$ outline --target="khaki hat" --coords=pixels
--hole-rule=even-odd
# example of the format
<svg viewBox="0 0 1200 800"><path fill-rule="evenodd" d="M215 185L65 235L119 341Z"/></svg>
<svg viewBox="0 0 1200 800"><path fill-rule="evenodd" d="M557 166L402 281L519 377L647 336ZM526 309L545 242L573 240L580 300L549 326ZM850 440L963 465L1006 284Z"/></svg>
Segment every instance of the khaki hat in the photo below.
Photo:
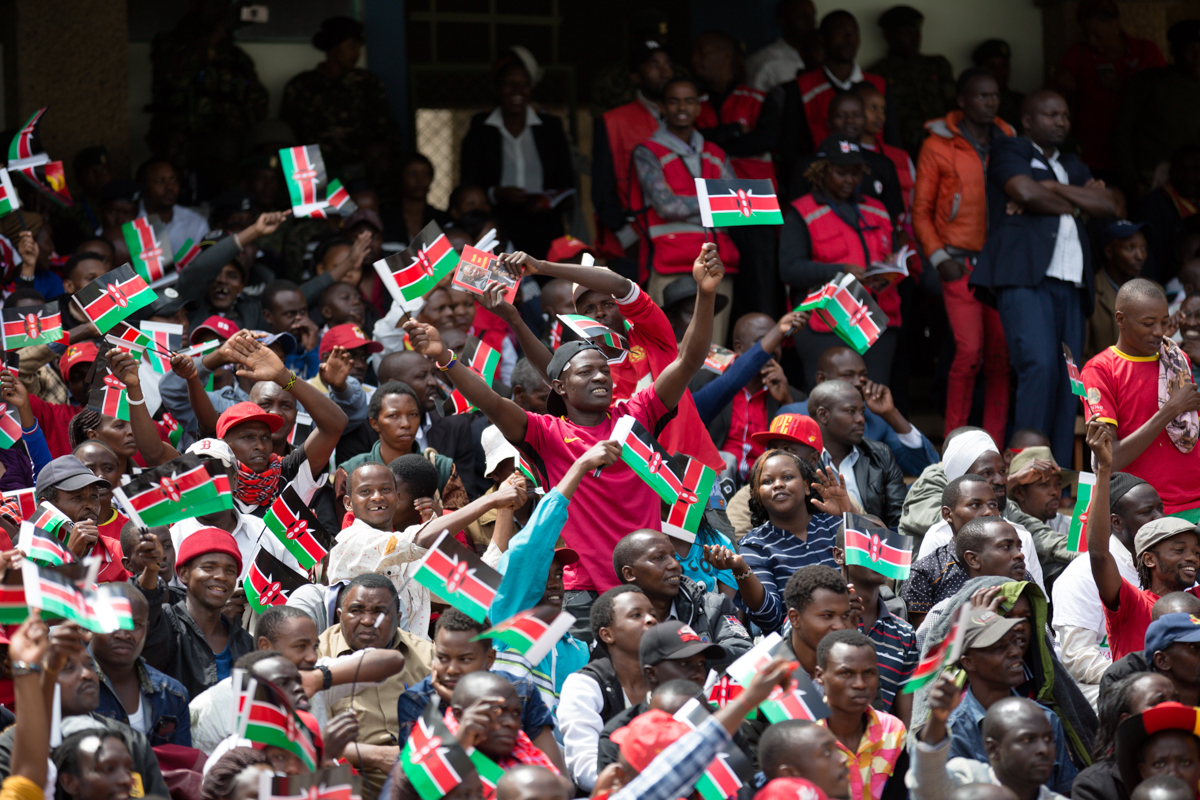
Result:
<svg viewBox="0 0 1200 800"><path fill-rule="evenodd" d="M1049 461L1059 467L1064 486L1077 484L1079 473L1074 470L1066 469L1057 464L1049 447L1045 446L1026 447L1014 455L1009 467L1009 475L1014 474L1022 469L1035 460L1042 460Z"/></svg>
<svg viewBox="0 0 1200 800"><path fill-rule="evenodd" d="M963 643L963 652L976 648L986 648L996 644L1014 627L1026 621L1023 617L1006 618L993 611L985 610L971 614L965 633Z"/></svg>
<svg viewBox="0 0 1200 800"><path fill-rule="evenodd" d="M1179 534L1188 532L1197 533L1196 525L1181 518L1167 516L1152 521L1142 526L1135 535L1135 555L1139 556L1144 552L1161 542Z"/></svg>

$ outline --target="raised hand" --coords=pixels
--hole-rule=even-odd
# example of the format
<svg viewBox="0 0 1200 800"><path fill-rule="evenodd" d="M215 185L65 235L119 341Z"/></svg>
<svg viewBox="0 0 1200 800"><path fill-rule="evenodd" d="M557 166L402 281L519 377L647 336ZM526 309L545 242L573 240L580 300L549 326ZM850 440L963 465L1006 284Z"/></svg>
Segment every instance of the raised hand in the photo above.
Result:
<svg viewBox="0 0 1200 800"><path fill-rule="evenodd" d="M804 327L808 322L812 312L809 310L804 311L794 311L784 314L778 321L778 329L781 334L786 337L798 329Z"/></svg>
<svg viewBox="0 0 1200 800"><path fill-rule="evenodd" d="M49 626L37 616L30 616L10 637L10 643L8 649L8 655L10 663L19 661L31 664L40 664L48 651L50 645Z"/></svg>
<svg viewBox="0 0 1200 800"><path fill-rule="evenodd" d="M621 446L614 440L606 440L595 444L579 458L579 463L586 472L591 472L598 468L609 466L616 463L621 457Z"/></svg>
<svg viewBox="0 0 1200 800"><path fill-rule="evenodd" d="M703 245L700 252L694 262L692 274L698 286L700 292L707 294L715 293L725 274L716 243L709 243Z"/></svg>
<svg viewBox="0 0 1200 800"><path fill-rule="evenodd" d="M135 387L140 386L140 378L138 372L138 365L131 353L115 347L107 352L107 357L112 374L128 387Z"/></svg>
<svg viewBox="0 0 1200 800"><path fill-rule="evenodd" d="M526 485L524 477L519 471L515 471L502 483L495 493L497 508L510 508L515 509L523 507L527 499Z"/></svg>
<svg viewBox="0 0 1200 800"><path fill-rule="evenodd" d="M491 731L495 727L500 714L506 702L504 698L497 697L479 698L463 710L459 720L460 726L456 736L460 744L466 749L475 747L489 736Z"/></svg>
<svg viewBox="0 0 1200 800"><path fill-rule="evenodd" d="M928 698L930 709L930 718L928 727L932 727L936 724L942 735L931 741L935 742L940 741L944 736L946 723L951 712L956 708L962 697L962 693L956 683L953 675L947 672L942 674L933 685Z"/></svg>
<svg viewBox="0 0 1200 800"><path fill-rule="evenodd" d="M156 534L148 532L140 535L132 556L129 558L131 570L135 576L149 570L156 574L160 570L164 555L164 549Z"/></svg>
<svg viewBox="0 0 1200 800"><path fill-rule="evenodd" d="M189 356L177 354L171 357L170 362L172 371L185 381L188 381L199 376L193 358Z"/></svg>
<svg viewBox="0 0 1200 800"><path fill-rule="evenodd" d="M269 235L275 232L284 221L293 214L290 209L286 211L281 211L265 212L261 214L253 225L255 237Z"/></svg>
<svg viewBox="0 0 1200 800"><path fill-rule="evenodd" d="M34 274L40 253L40 249L32 233L28 231L23 231L18 235L17 250L22 259L22 274L28 276Z"/></svg>
<svg viewBox="0 0 1200 800"><path fill-rule="evenodd" d="M255 381L271 381L283 386L290 380L291 374L277 354L269 348L250 338L238 339L232 348L234 361L243 365L237 371L236 375ZM229 342L235 342L232 337Z"/></svg>
<svg viewBox="0 0 1200 800"><path fill-rule="evenodd" d="M818 479L811 484L811 488L821 499L811 498L812 505L822 512L835 516L840 516L845 513L852 513L853 509L846 486L845 477L832 467L816 468Z"/></svg>
<svg viewBox="0 0 1200 800"><path fill-rule="evenodd" d="M29 405L28 391L22 382L8 369L3 369L0 373L0 392L5 402L18 409Z"/></svg>
<svg viewBox="0 0 1200 800"><path fill-rule="evenodd" d="M523 274L539 274L543 262L522 251L511 253L503 253L498 257L499 263L505 266L512 275L519 277Z"/></svg>
<svg viewBox="0 0 1200 800"><path fill-rule="evenodd" d="M80 658L88 655L86 649L90 641L90 635L87 630L73 622L65 622L55 626L49 633L49 647L46 655L45 666L47 671L56 674L62 669L68 659L73 657Z"/></svg>
<svg viewBox="0 0 1200 800"><path fill-rule="evenodd" d="M970 603L973 608L999 613L999 608L1004 598L1000 593L1000 586L983 587L975 592L970 596Z"/></svg>
<svg viewBox="0 0 1200 800"><path fill-rule="evenodd" d="M414 509L419 513L422 524L425 524L436 518L437 514L436 505L433 498L423 497L414 499L413 504Z"/></svg>
<svg viewBox="0 0 1200 800"><path fill-rule="evenodd" d="M780 364L772 358L760 371L760 378L774 400L781 405L786 405L792 402L792 398L786 376Z"/></svg>
<svg viewBox="0 0 1200 800"><path fill-rule="evenodd" d="M437 329L432 325L411 319L402 325L415 351L427 357L435 357L441 354L444 348Z"/></svg>
<svg viewBox="0 0 1200 800"><path fill-rule="evenodd" d="M1098 415L1092 415L1086 422L1086 443L1096 457L1097 469L1111 470L1113 455L1112 440L1112 433L1108 426L1100 420Z"/></svg>
<svg viewBox="0 0 1200 800"><path fill-rule="evenodd" d="M880 417L885 416L895 411L894 401L889 387L868 380L863 388L864 402L868 409Z"/></svg>
<svg viewBox="0 0 1200 800"><path fill-rule="evenodd" d="M349 376L353 363L348 350L338 345L330 351L325 360L319 366L319 376L323 383L335 391L340 393L346 390L346 381Z"/></svg>

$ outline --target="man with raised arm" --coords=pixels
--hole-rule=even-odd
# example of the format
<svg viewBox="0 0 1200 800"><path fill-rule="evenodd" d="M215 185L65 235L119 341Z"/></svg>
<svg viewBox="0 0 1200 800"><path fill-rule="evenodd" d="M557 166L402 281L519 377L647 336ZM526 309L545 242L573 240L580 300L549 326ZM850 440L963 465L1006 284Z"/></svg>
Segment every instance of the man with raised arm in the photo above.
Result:
<svg viewBox="0 0 1200 800"><path fill-rule="evenodd" d="M595 443L610 439L617 421L628 414L653 433L672 416L690 381L705 359L711 339L715 292L725 272L714 244L705 244L692 267L699 288L695 311L678 358L661 372L651 387L612 405L612 381L607 360L597 346L581 341L567 343L556 351L546 371L552 390L547 403L548 415L530 413L495 393L475 372L456 367L458 356L444 347L435 327L409 320L404 326L416 351L432 357L466 399L485 413L512 444L522 447L551 483L557 483L572 464ZM660 502L655 492L624 463L605 468L597 480L584 482L576 492L572 503L579 509L564 525L562 534L568 545L577 551L581 560L564 571L568 598L563 607L582 620L597 593L618 585L611 563L612 548L626 532L646 528L661 530Z"/></svg>

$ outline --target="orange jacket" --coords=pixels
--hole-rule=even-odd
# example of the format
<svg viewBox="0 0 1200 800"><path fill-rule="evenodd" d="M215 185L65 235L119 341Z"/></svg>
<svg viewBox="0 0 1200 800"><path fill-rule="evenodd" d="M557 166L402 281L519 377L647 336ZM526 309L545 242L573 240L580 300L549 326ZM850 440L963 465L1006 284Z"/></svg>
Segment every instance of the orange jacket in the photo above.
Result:
<svg viewBox="0 0 1200 800"><path fill-rule="evenodd" d="M953 111L944 118L930 121L925 126L931 133L922 144L916 168L915 196L913 206L913 228L924 253L935 265L944 258L935 258L935 254L947 246L973 251L982 251L987 235L986 171L983 162L974 148L962 135L959 128L963 115L962 111ZM997 116L993 122L1007 136L1015 136L1015 130Z"/></svg>

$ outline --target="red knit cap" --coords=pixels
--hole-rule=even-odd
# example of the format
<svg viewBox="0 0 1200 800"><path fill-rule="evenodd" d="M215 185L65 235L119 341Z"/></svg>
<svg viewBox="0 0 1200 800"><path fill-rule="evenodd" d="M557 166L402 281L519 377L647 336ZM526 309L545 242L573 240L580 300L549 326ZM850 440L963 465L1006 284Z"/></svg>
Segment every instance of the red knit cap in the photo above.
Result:
<svg viewBox="0 0 1200 800"><path fill-rule="evenodd" d="M204 527L185 537L177 550L176 569L180 568L193 559L202 555L210 553L224 553L233 558L237 564L239 575L242 568L241 554L235 539L231 534L213 527Z"/></svg>

